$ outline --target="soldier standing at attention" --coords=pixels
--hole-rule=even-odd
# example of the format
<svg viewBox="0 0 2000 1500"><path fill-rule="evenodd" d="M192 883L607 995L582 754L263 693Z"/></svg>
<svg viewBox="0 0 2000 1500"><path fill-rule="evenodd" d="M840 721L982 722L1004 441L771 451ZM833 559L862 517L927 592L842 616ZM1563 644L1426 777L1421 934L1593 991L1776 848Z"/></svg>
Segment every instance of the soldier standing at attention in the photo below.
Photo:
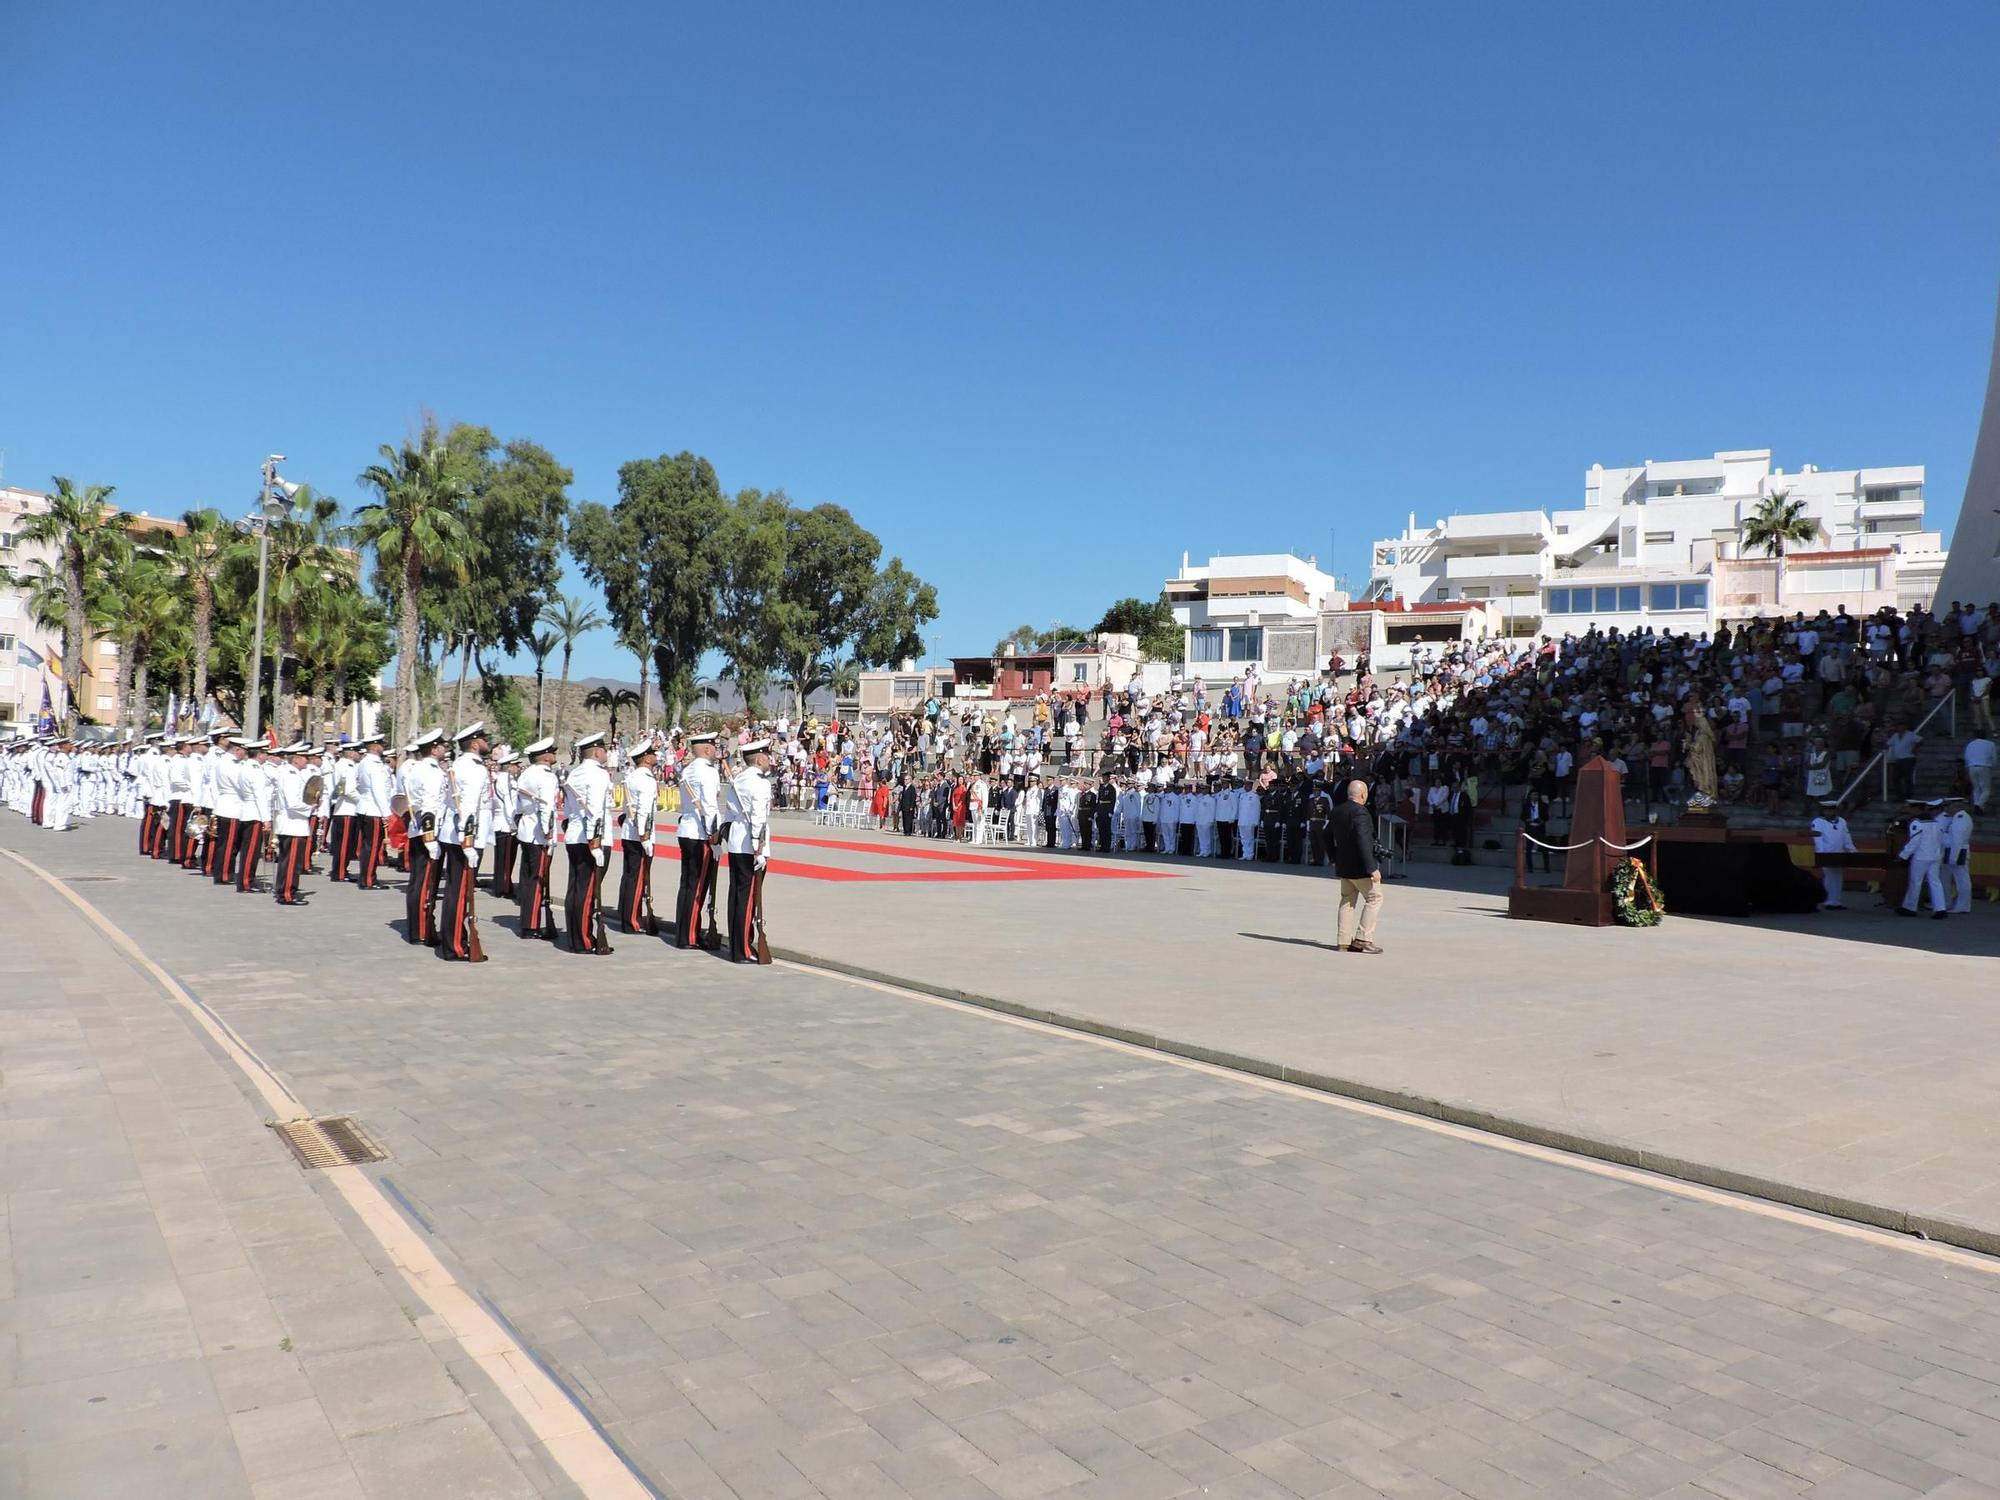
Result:
<svg viewBox="0 0 2000 1500"><path fill-rule="evenodd" d="M645 928L652 873L654 824L657 813L658 781L654 768L658 748L644 741L631 752L629 767L624 776L624 803L621 835L622 861L619 912L623 930L631 935Z"/></svg>
<svg viewBox="0 0 2000 1500"><path fill-rule="evenodd" d="M769 739L746 742L740 749L748 764L732 779L725 794L724 815L728 825L727 843L730 875L729 900L729 957L737 963L755 963L756 955L753 938L752 903L754 881L768 865L772 790L768 772L771 760Z"/></svg>
<svg viewBox="0 0 2000 1500"><path fill-rule="evenodd" d="M716 839L721 830L721 778L716 763L717 745L712 732L689 736L690 761L679 771L681 809L676 831L680 852L680 880L673 939L677 948L690 949L698 946L701 913L715 877ZM906 833L911 831L906 817Z"/></svg>
<svg viewBox="0 0 2000 1500"><path fill-rule="evenodd" d="M516 838L522 852L519 882L519 937L556 941L550 886L553 851L557 836L562 789L553 767L555 755L553 738L545 738L528 745L523 752L530 764L521 772L516 785Z"/></svg>
<svg viewBox="0 0 2000 1500"><path fill-rule="evenodd" d="M578 758L566 777L564 807L566 822L564 834L570 864L565 917L571 953L609 956L613 951L603 934L600 903L603 872L609 855L603 840L611 836L610 775L604 764L606 750L601 731L575 741Z"/></svg>

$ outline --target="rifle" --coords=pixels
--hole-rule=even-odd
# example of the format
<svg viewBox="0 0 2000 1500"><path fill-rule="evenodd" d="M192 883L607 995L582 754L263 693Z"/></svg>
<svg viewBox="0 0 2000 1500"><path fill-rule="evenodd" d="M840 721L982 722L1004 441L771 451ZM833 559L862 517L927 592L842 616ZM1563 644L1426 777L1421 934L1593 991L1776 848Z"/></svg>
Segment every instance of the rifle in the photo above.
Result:
<svg viewBox="0 0 2000 1500"><path fill-rule="evenodd" d="M764 872L760 870L753 875L751 902L751 918L753 943L757 964L768 965L773 962L766 935L763 910L763 896Z"/></svg>
<svg viewBox="0 0 2000 1500"><path fill-rule="evenodd" d="M717 913L717 894L722 867L720 857L712 854L706 857L716 859L715 867L709 875L705 911L705 924L699 928L697 941L702 950L713 952L720 951L723 945ZM712 850L720 850L722 837L718 835L710 840L707 847Z"/></svg>
<svg viewBox="0 0 2000 1500"><path fill-rule="evenodd" d="M476 914L476 879L478 851L474 849L467 849L468 867L464 876L465 886L465 916L468 959L472 964L487 961L479 936Z"/></svg>
<svg viewBox="0 0 2000 1500"><path fill-rule="evenodd" d="M648 863L642 872L643 890L643 905L644 911L643 926L646 933L651 936L658 936L661 927L654 911L650 860L651 840L647 839Z"/></svg>

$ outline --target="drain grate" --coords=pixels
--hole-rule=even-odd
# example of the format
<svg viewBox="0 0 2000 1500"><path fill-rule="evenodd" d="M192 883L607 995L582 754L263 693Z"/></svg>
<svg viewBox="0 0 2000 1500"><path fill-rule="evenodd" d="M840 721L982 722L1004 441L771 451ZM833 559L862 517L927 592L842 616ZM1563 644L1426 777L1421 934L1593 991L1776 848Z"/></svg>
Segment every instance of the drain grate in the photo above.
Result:
<svg viewBox="0 0 2000 1500"><path fill-rule="evenodd" d="M388 1154L370 1138L350 1116L270 1122L270 1127L279 1134L303 1167L314 1169L385 1161Z"/></svg>

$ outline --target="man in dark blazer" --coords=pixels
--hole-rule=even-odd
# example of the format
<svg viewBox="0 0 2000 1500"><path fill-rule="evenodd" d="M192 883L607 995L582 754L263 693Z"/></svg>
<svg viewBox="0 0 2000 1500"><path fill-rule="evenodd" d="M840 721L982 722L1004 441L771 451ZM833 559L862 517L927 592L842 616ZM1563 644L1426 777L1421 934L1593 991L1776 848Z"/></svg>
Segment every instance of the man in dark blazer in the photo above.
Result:
<svg viewBox="0 0 2000 1500"><path fill-rule="evenodd" d="M1341 886L1336 929L1337 946L1345 952L1373 954L1383 951L1373 941L1382 899L1382 880L1377 854L1374 822L1368 808L1369 784L1357 778L1348 783L1346 798L1329 819L1327 838L1334 868Z"/></svg>

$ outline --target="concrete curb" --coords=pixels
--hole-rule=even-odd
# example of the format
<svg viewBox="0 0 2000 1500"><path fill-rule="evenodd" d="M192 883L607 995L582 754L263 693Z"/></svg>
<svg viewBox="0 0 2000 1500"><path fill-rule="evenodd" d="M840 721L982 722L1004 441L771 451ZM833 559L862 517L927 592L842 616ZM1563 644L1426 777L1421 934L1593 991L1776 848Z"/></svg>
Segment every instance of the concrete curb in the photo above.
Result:
<svg viewBox="0 0 2000 1500"><path fill-rule="evenodd" d="M1898 1207L1861 1200L1718 1165L1691 1160L1526 1119L1515 1118L1468 1105L1208 1047L1082 1015L1023 1004L774 945L773 956L784 961L925 994L1083 1034L1429 1118L1560 1151L1999 1257L2000 1232Z"/></svg>

